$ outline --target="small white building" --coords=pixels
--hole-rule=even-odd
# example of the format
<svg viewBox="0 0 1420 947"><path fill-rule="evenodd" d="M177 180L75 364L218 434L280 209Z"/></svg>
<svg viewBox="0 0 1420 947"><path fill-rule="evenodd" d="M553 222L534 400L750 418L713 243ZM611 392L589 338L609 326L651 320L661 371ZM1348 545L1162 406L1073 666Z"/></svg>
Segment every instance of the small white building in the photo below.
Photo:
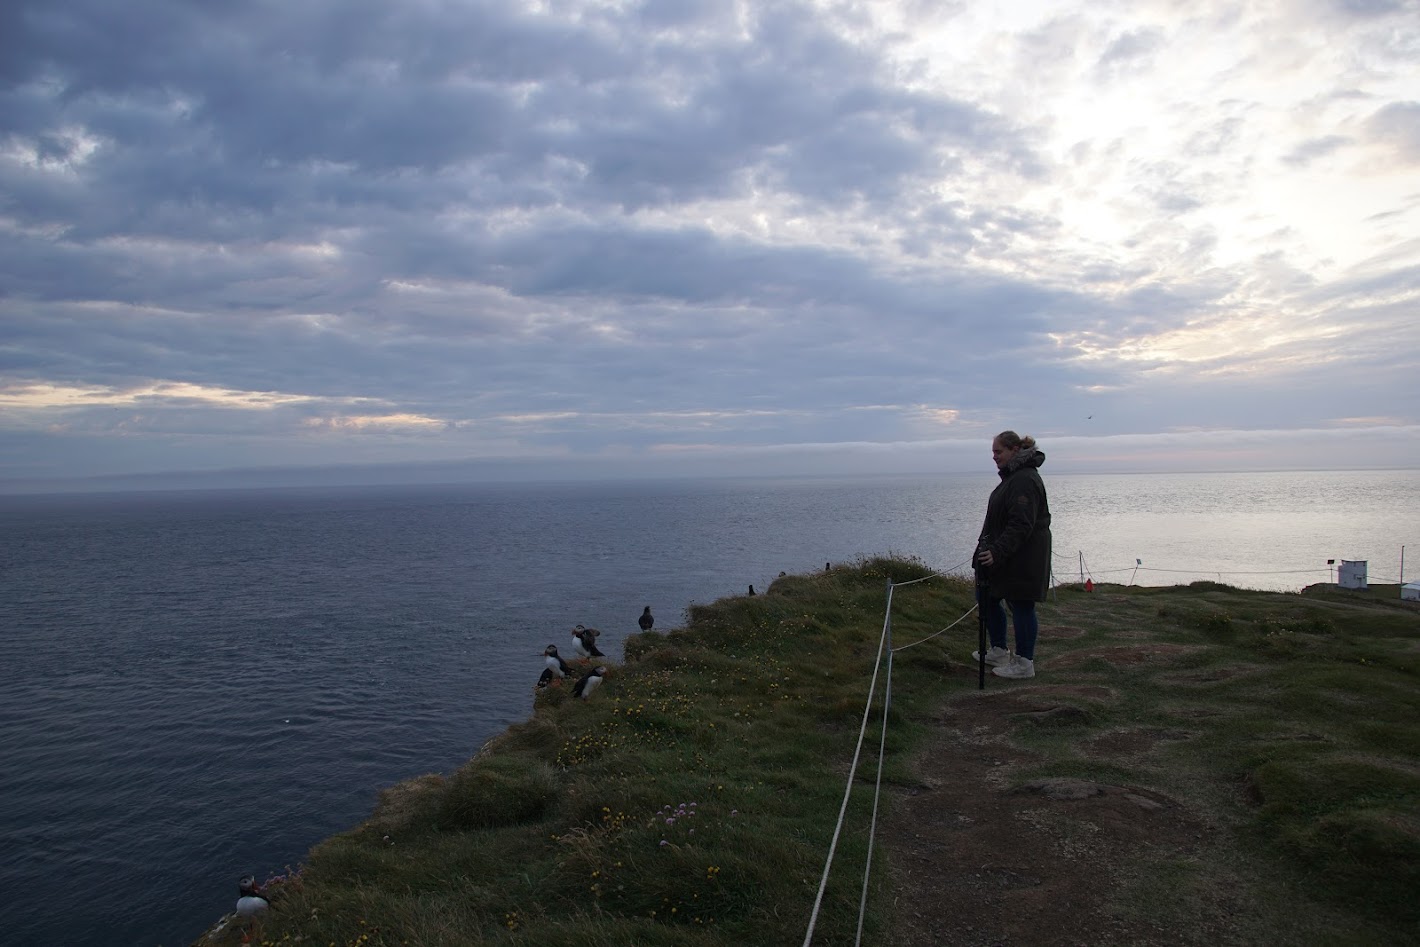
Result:
<svg viewBox="0 0 1420 947"><path fill-rule="evenodd" d="M1403 600L1416 601L1420 601L1420 581L1404 584L1401 589L1401 597Z"/></svg>
<svg viewBox="0 0 1420 947"><path fill-rule="evenodd" d="M1363 560L1359 561L1342 560L1338 573L1338 583L1341 588L1364 590L1368 588L1367 579L1367 561Z"/></svg>

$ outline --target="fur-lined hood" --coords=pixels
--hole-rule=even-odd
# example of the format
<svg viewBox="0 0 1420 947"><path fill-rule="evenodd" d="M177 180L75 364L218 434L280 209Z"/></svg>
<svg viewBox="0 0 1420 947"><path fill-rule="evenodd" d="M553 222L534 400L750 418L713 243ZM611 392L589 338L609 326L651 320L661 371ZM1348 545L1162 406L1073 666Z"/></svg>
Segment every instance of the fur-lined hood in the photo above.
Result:
<svg viewBox="0 0 1420 947"><path fill-rule="evenodd" d="M999 476L1004 479L1019 470L1027 467L1038 468L1042 466L1046 458L1045 453L1035 448L1021 449L1005 467L999 470Z"/></svg>

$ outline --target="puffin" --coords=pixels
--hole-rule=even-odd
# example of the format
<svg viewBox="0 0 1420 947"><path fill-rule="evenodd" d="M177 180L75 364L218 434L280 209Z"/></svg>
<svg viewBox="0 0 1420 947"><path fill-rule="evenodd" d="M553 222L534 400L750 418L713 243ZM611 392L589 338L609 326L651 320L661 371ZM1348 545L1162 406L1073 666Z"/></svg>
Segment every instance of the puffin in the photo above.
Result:
<svg viewBox="0 0 1420 947"><path fill-rule="evenodd" d="M643 632L650 631L654 625L654 617L652 616L650 606L644 606L643 612L638 620L638 625Z"/></svg>
<svg viewBox="0 0 1420 947"><path fill-rule="evenodd" d="M559 656L557 646L549 644L543 653L546 666L539 679L537 686L544 687L551 683L557 683L572 674L572 668Z"/></svg>
<svg viewBox="0 0 1420 947"><path fill-rule="evenodd" d="M589 699L592 693L602 681L607 672L607 667L598 665L577 681L573 689L574 696L584 699Z"/></svg>
<svg viewBox="0 0 1420 947"><path fill-rule="evenodd" d="M605 657L604 653L600 652L595 643L595 638L601 634L599 630L585 627L579 624L572 630L573 646L579 658L585 661L595 657Z"/></svg>
<svg viewBox="0 0 1420 947"><path fill-rule="evenodd" d="M239 897L236 903L236 912L239 917L248 918L266 910L269 905L268 900L260 894L253 876L245 876L239 880Z"/></svg>

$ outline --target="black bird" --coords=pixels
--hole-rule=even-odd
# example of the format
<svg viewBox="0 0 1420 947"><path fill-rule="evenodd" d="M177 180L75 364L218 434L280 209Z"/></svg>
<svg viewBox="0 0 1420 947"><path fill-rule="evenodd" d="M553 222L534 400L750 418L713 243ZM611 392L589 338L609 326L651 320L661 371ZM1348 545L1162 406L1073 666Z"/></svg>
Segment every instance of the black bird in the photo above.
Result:
<svg viewBox="0 0 1420 947"><path fill-rule="evenodd" d="M650 606L645 606L642 614L638 620L638 624L642 631L649 631L653 628L654 622L654 617L652 616Z"/></svg>
<svg viewBox="0 0 1420 947"><path fill-rule="evenodd" d="M600 652L595 643L595 638L601 634L599 630L578 625L574 628L572 633L574 649L580 659L585 660L595 657L605 657L604 653Z"/></svg>
<svg viewBox="0 0 1420 947"><path fill-rule="evenodd" d="M267 898L262 894L253 876L246 876L239 881L239 897L236 904L236 913L243 918L250 917L267 909L269 903Z"/></svg>
<svg viewBox="0 0 1420 947"><path fill-rule="evenodd" d="M551 683L558 683L564 678L572 676L572 668L561 658L555 645L548 645L544 652L546 666L538 681L538 687L544 687Z"/></svg>
<svg viewBox="0 0 1420 947"><path fill-rule="evenodd" d="M598 665L577 681L573 689L574 696L584 699L588 699L607 673L607 667Z"/></svg>
<svg viewBox="0 0 1420 947"><path fill-rule="evenodd" d="M757 594L752 584L748 588L748 596L754 596Z"/></svg>

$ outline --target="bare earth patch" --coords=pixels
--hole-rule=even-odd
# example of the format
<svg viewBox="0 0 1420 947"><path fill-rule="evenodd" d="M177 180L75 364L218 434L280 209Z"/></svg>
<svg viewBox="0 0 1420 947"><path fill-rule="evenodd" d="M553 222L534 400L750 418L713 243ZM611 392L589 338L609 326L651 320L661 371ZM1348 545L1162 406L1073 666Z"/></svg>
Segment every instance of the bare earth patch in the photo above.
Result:
<svg viewBox="0 0 1420 947"><path fill-rule="evenodd" d="M1036 684L1030 688L1030 693L1046 698L1060 696L1082 698L1095 701L1106 701L1113 700L1117 695L1113 689L1105 686L1095 685L1046 685Z"/></svg>
<svg viewBox="0 0 1420 947"><path fill-rule="evenodd" d="M1073 667L1091 660L1100 659L1116 665L1135 665L1167 659L1200 650L1198 646L1158 643L1136 645L1122 645L1080 649L1051 660L1052 665L1059 668Z"/></svg>
<svg viewBox="0 0 1420 947"><path fill-rule="evenodd" d="M1163 742L1187 739L1192 733L1186 730L1151 727L1109 732L1091 740L1085 746L1087 752L1092 756L1104 758L1132 756L1147 752Z"/></svg>
<svg viewBox="0 0 1420 947"><path fill-rule="evenodd" d="M1084 628L1076 626L1052 626L1043 632L1045 639L1073 639L1081 637L1086 633Z"/></svg>
<svg viewBox="0 0 1420 947"><path fill-rule="evenodd" d="M1076 779L1022 780L1015 774L1035 757L1010 743L1011 731L1030 724L1032 715L1048 715L1062 708L1050 699L1065 688L1025 687L966 694L949 701L938 718L936 735L918 758L919 785L904 789L892 819L880 828L884 851L891 853L888 884L895 893L895 926L886 942L903 947L934 945L1127 945L1229 942L1233 938L1225 919L1184 935L1116 910L1112 902L1137 858L1187 857L1203 843L1208 829L1179 802L1143 787L1111 785Z"/></svg>
<svg viewBox="0 0 1420 947"><path fill-rule="evenodd" d="M1179 673L1162 676L1160 680L1169 683L1175 683L1187 685L1202 685L1222 682L1244 675L1255 673L1260 669L1249 667L1219 667Z"/></svg>

